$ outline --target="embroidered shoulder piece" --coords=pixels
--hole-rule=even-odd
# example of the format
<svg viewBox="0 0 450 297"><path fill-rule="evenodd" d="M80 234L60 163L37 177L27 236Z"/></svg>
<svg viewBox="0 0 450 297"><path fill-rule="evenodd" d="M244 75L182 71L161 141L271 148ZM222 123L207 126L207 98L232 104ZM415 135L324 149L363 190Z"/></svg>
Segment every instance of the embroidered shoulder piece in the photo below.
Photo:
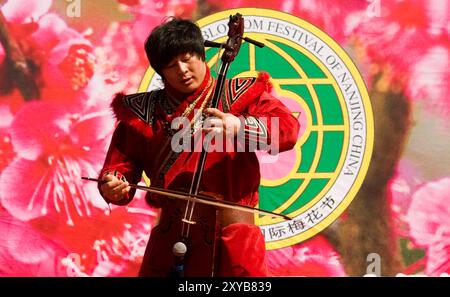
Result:
<svg viewBox="0 0 450 297"><path fill-rule="evenodd" d="M260 72L257 78L253 77L236 78L227 80L225 86L225 98L224 109L230 110L236 112L241 112L249 104L253 102L259 98L264 91L270 92L272 86L269 80L270 78L268 74L264 72Z"/></svg>
<svg viewBox="0 0 450 297"><path fill-rule="evenodd" d="M153 125L153 120L155 104L155 98L157 92L153 91L154 92L146 92L134 94L126 95L123 99L124 104L134 113L142 120L150 125Z"/></svg>
<svg viewBox="0 0 450 297"><path fill-rule="evenodd" d="M226 81L226 88L225 92L227 101L231 104L231 105L241 97L256 81L256 77L249 77L245 78L239 78L231 79Z"/></svg>
<svg viewBox="0 0 450 297"><path fill-rule="evenodd" d="M155 111L155 106L159 92L157 89L157 91L145 92L126 95L122 93L117 93L111 105L117 120L122 121L144 134L148 136L152 135L151 128L153 124Z"/></svg>
<svg viewBox="0 0 450 297"><path fill-rule="evenodd" d="M242 78L232 79L227 82L225 101L229 102L230 108L232 113L246 116L241 118L242 124L242 131L245 141L245 143L251 151L255 149L267 149L270 141L270 135L268 134L267 123L261 119L251 115L245 114L248 107L258 101L263 92L270 92L272 87L269 75L264 72L260 72L258 78Z"/></svg>

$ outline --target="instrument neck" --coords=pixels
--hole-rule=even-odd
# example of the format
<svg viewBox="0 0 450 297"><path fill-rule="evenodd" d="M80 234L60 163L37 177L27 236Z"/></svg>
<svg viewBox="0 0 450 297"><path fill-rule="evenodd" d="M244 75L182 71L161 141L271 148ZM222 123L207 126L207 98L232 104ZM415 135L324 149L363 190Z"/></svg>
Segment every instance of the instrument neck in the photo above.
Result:
<svg viewBox="0 0 450 297"><path fill-rule="evenodd" d="M190 193L195 195L198 194L199 189L202 175L205 167L207 153L209 146L209 142L205 142L207 143L202 146L202 151L199 158L194 174L193 179L191 184ZM229 63L222 63L218 76L212 100L211 101L211 107L217 108L222 94L224 85L225 85L226 75L229 67Z"/></svg>

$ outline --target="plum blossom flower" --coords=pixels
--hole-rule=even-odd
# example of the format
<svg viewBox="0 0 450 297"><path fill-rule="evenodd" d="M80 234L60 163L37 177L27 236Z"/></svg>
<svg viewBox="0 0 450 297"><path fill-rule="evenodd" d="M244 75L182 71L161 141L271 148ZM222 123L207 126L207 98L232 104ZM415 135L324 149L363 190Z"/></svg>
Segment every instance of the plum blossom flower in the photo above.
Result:
<svg viewBox="0 0 450 297"><path fill-rule="evenodd" d="M352 33L356 34L357 37L367 49L370 56L378 62L387 61L395 66L395 72L401 71L403 73L409 71L409 66L415 62L417 58L425 52L429 45L430 37L427 33L427 27L430 21L427 15L427 0L413 1L400 1L396 0L383 3L381 15L377 17L368 17L365 13L361 13L353 19L352 25L347 28Z"/></svg>
<svg viewBox="0 0 450 297"><path fill-rule="evenodd" d="M27 60L28 68L34 73L34 78L41 89L41 97L50 100L66 99L78 97L78 92L86 86L93 75L95 61L92 52L92 45L82 34L68 27L66 23L57 15L48 11L52 1L21 1L9 1L1 8L6 20L12 38L17 41L20 50ZM14 84L5 72L3 64L2 71L2 93L10 93Z"/></svg>
<svg viewBox="0 0 450 297"><path fill-rule="evenodd" d="M368 3L364 0L355 0L339 1L321 0L317 1L311 0L304 0L300 1L295 1L297 5L293 13L319 27L338 42L344 44L349 36L347 29L349 20L355 15L364 12L365 14Z"/></svg>
<svg viewBox="0 0 450 297"><path fill-rule="evenodd" d="M64 249L56 244L54 241L43 235L37 230L33 229L29 223L20 221L11 216L5 209L0 208L0 276L53 276L58 274L58 265L57 261L58 255L64 254Z"/></svg>
<svg viewBox="0 0 450 297"><path fill-rule="evenodd" d="M73 215L81 216L92 214L91 207L104 208L105 204L99 196L95 185L85 186L80 179L82 175L96 176L106 152L107 141L112 132L114 124L108 111L93 111L77 112L71 111L64 105L45 102L28 102L15 116L10 128L12 145L17 153L17 158L6 167L0 177L0 200L2 204L14 217L25 221L46 215L52 212L65 215L68 224L74 225Z"/></svg>
<svg viewBox="0 0 450 297"><path fill-rule="evenodd" d="M30 1L24 0L9 0L2 6L1 11L9 21L16 23L27 23L35 21L48 12L51 6L53 1L51 0Z"/></svg>
<svg viewBox="0 0 450 297"><path fill-rule="evenodd" d="M97 276L136 276L144 254L150 231L153 226L154 212L140 208L117 208L108 216L101 219L94 219L86 221L88 223L76 228L76 233L66 240L71 241L70 248L79 251L81 256L80 271L88 275ZM74 243L77 238L82 239L78 242L82 245ZM103 229L99 232L98 227L101 223ZM86 232L86 230L93 230L93 232Z"/></svg>
<svg viewBox="0 0 450 297"><path fill-rule="evenodd" d="M94 216L80 220L76 226L70 226L62 222L56 221L48 217L42 217L26 222L21 221L13 217L4 209L0 207L0 276L136 276L145 250L151 228L153 227L157 212L147 206L141 192L137 192L138 196L128 207L114 207L110 213L99 213Z"/></svg>
<svg viewBox="0 0 450 297"><path fill-rule="evenodd" d="M302 243L280 249L267 251L266 259L268 267L269 275L274 276L314 276L318 277L339 276L345 276L344 268L340 262L338 253L334 249L330 243L321 235L316 235L316 236Z"/></svg>
<svg viewBox="0 0 450 297"><path fill-rule="evenodd" d="M79 103L80 98L86 98L86 92L82 92L94 75L95 67L95 58L91 43L80 33L68 27L66 23L58 16L54 14L48 14L41 18L38 24L40 28L30 36L35 40L39 40L41 45L40 48L43 52L43 61L41 62L42 90L42 99L55 101L61 98L65 98L66 103L71 100Z"/></svg>
<svg viewBox="0 0 450 297"><path fill-rule="evenodd" d="M450 54L449 47L437 46L428 49L426 53L419 59L412 69L411 78L408 85L409 97L414 98L425 99L426 105L445 114L450 114L450 99L448 95L450 92L450 72L448 71L450 68Z"/></svg>
<svg viewBox="0 0 450 297"><path fill-rule="evenodd" d="M114 23L110 25L102 39L100 46L95 47L94 53L97 58L97 67L101 75L104 79L104 83L115 92L133 93L137 90L144 74L148 66L148 62L144 50L143 44L137 44L132 35L132 29L130 23Z"/></svg>
<svg viewBox="0 0 450 297"><path fill-rule="evenodd" d="M426 99L427 106L434 107L446 114L450 111L450 102L447 97L450 86L448 82L449 48L450 18L450 4L446 1L427 0L409 1L397 0L383 3L380 17L368 17L362 13L357 16L354 16L347 29L357 37L358 44L362 45L373 62L390 68L390 75L389 79L400 84L406 90L406 94L412 99Z"/></svg>
<svg viewBox="0 0 450 297"><path fill-rule="evenodd" d="M69 248L71 252L62 260L66 270L67 276L136 276L138 272L146 247L151 229L154 225L158 212L147 205L144 198L145 192L137 191L134 199L127 207L113 207L111 213L99 213L72 226L65 224L60 224L58 228L47 235L55 238L60 244ZM78 256L78 263L73 263L73 255ZM49 232L41 228L45 233Z"/></svg>
<svg viewBox="0 0 450 297"><path fill-rule="evenodd" d="M410 235L418 246L425 247L427 251L426 256L427 259L425 273L431 276L439 276L440 274L450 272L450 208L448 203L450 196L450 177L445 177L438 180L429 182L420 187L413 195L411 204L406 217L410 227Z"/></svg>
<svg viewBox="0 0 450 297"><path fill-rule="evenodd" d="M105 213L106 204L99 195L96 183L88 183L81 180L81 176L97 176L100 169L114 124L110 112L90 110L75 112L63 105L49 102L29 102L15 115L10 127L12 144L17 152L17 158L0 174L0 201L9 217L16 223L12 226L8 223L1 229L6 232L17 225L23 225L23 231L14 231L18 236L24 232L34 232L37 237L33 245L51 246L45 240L52 237L52 246L58 247L57 252L50 248L41 253L30 245L30 253L35 253L35 265L40 267L49 261L56 265L53 272L49 270L31 270L26 274L18 268L14 270L11 263L16 261L16 267L24 267L24 272L30 266L23 257L23 250L10 248L4 256L12 270L4 273L22 275L50 275L71 276L78 269L80 275L107 276L132 276L137 274L156 213L145 205L145 200L138 195L129 207L113 207L111 214ZM68 259L73 253L80 256L79 266L73 266ZM18 180L22 181L23 186L18 187Z"/></svg>

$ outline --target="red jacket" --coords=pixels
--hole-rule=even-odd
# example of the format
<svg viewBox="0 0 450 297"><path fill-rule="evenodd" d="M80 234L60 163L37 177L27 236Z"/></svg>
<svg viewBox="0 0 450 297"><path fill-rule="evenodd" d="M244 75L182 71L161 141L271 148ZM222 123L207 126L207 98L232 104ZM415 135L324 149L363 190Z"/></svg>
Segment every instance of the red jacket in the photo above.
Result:
<svg viewBox="0 0 450 297"><path fill-rule="evenodd" d="M119 123L114 133L100 177L107 171L119 171L131 184L141 181L142 170L150 178L152 185L181 189L189 188L196 162L199 152L183 152L174 156L167 156L172 152L170 140L167 135L167 116L159 105L156 98L151 96L157 92L147 92L127 96L120 94L115 97L112 106ZM292 149L296 142L299 129L299 124L285 105L268 93L271 87L268 75L263 74L256 78L229 79L226 84L225 103L218 106L220 110L227 110L235 115L245 117L244 136L247 143L258 140L269 148L278 146L279 152ZM260 182L259 164L255 152L210 152L207 158L200 188L205 191L221 194L227 200L237 202L244 205L255 206L258 201L258 189ZM208 72L199 89L185 100L192 103L204 90L210 77ZM271 127L271 120L274 116L279 118L279 127ZM161 199L147 199L154 206L161 206ZM172 117L180 114L186 109L182 105L180 110L173 113ZM128 204L131 199L126 200L115 204ZM157 96L163 97L165 92L161 90ZM267 120L264 122L257 120L262 118ZM200 99L196 107L201 105ZM188 118L192 119L192 111Z"/></svg>
<svg viewBox="0 0 450 297"><path fill-rule="evenodd" d="M199 108L210 99L215 84L208 71L199 89L182 103L176 106L164 90L127 95L120 94L115 97L112 106L119 122L112 139L100 177L107 172L118 172L131 183L139 183L143 170L149 178L153 186L189 191L196 162L200 153L184 151L175 154L172 148L170 135L178 132L169 129L172 120L186 112L191 107ZM258 148L274 151L274 146L280 151L292 149L296 143L299 126L297 119L293 117L289 109L269 93L271 87L268 74L262 74L257 78L243 78L227 80L223 97L219 109L241 117L245 146L259 140ZM260 181L260 173L258 160L254 151L213 152L208 153L199 190L219 194L226 200L253 207L257 204ZM222 243L221 266L221 276L263 276L265 272L264 255L264 239L258 227L238 223L224 227L219 235ZM147 193L146 200L153 206L163 208L160 224L153 230L141 270L141 275L167 275L169 268L173 263L171 250L173 243L169 230L181 229L179 218L184 209L179 202ZM189 260L193 267L188 274L192 276L206 276L207 272L199 264L209 257L215 258L210 252L201 250L197 253L192 253ZM217 234L208 227L210 222L205 224L199 223L200 233L193 240L198 241L211 241ZM129 203L135 193L132 189L128 198L117 202L107 201L121 205ZM279 127L272 126L272 118L278 118ZM200 215L195 219L200 220L215 219ZM186 116L191 120L194 114L194 108Z"/></svg>

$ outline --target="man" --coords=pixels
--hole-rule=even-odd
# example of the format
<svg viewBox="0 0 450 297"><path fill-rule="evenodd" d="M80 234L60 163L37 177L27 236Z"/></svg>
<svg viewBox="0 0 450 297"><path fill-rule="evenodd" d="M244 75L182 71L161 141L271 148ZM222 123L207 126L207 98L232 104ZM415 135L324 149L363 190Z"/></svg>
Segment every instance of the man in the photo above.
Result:
<svg viewBox="0 0 450 297"><path fill-rule="evenodd" d="M233 139L243 136L245 140L244 147L251 147L251 142L256 142L259 148L273 149L281 151L292 149L296 142L299 128L298 122L284 105L268 93L271 87L266 74L258 77L228 80L218 109L209 107L216 82L212 77L205 61L205 53L201 31L195 24L187 20L173 19L153 29L145 44L146 53L152 67L163 79L165 89L129 95L118 94L111 105L119 122L112 139L100 177L104 182L99 184L100 193L109 204L124 205L131 201L135 190L130 188L129 183L139 183L143 170L150 179L153 186L187 192L190 188L200 153L191 146L185 146L181 152L174 149L174 139L180 131L172 121L181 118L191 125L187 131L195 136L213 133ZM144 276L168 276L182 268L181 276L265 276L267 272L265 262L265 242L259 227L255 226L253 214L237 210L221 209L206 205L194 204L147 193L146 200L152 206L162 208L158 224L152 230L139 275ZM224 200L253 207L257 204L260 179L259 165L254 151L236 151L237 145L233 145L234 151L213 151L208 153L199 189ZM187 253L172 250L176 242L187 243ZM198 131L198 123L202 124L203 115L208 115L208 127Z"/></svg>

